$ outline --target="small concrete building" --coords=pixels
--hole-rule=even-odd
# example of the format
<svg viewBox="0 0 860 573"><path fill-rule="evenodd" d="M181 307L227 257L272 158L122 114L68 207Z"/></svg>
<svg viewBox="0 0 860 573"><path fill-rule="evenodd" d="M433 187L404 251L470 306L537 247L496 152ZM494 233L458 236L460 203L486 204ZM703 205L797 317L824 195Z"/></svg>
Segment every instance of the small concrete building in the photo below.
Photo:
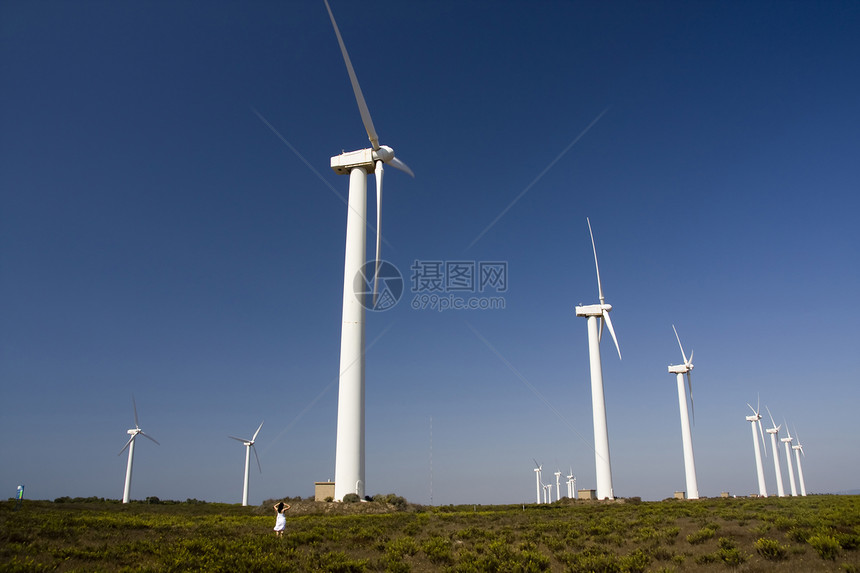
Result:
<svg viewBox="0 0 860 573"><path fill-rule="evenodd" d="M596 499L596 490L592 489L580 489L577 493L578 499L587 500L592 500Z"/></svg>
<svg viewBox="0 0 860 573"><path fill-rule="evenodd" d="M728 492L721 492L720 497L723 498L728 498L730 497L730 493Z"/></svg>
<svg viewBox="0 0 860 573"><path fill-rule="evenodd" d="M674 494L674 498L682 500L686 499L686 492L684 491L675 491Z"/></svg>
<svg viewBox="0 0 860 573"><path fill-rule="evenodd" d="M317 502L326 501L328 498L333 499L335 494L335 483L330 481L324 482L315 482L315 501Z"/></svg>

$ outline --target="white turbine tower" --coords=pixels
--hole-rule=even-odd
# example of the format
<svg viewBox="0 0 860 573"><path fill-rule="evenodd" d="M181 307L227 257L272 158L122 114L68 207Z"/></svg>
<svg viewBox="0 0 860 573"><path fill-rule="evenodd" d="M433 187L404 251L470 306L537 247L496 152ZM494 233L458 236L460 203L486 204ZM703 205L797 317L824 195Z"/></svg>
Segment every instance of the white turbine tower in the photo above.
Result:
<svg viewBox="0 0 860 573"><path fill-rule="evenodd" d="M788 425L785 422L787 434L787 437L780 440L784 443L786 454L787 464L789 472L789 477L791 493L792 496L798 496L797 491L791 455L791 445L793 438L791 437Z"/></svg>
<svg viewBox="0 0 860 573"><path fill-rule="evenodd" d="M780 464L779 462L778 433L781 426L777 426L767 406L767 410L772 422L772 427L766 430L771 437L774 464L777 484L778 496L783 498L785 495Z"/></svg>
<svg viewBox="0 0 860 573"><path fill-rule="evenodd" d="M542 465L538 464L535 459L535 466L534 470L536 477L536 493L537 491L536 503L539 504L541 503L541 484L542 480L541 479Z"/></svg>
<svg viewBox="0 0 860 573"><path fill-rule="evenodd" d="M554 474L556 478L556 499L559 500L561 499L560 486L560 481L561 471L557 469L557 470Z"/></svg>
<svg viewBox="0 0 860 573"><path fill-rule="evenodd" d="M552 490L552 485L550 484L545 484L544 486L543 484L544 494L544 503L548 504L552 503L552 496L551 498Z"/></svg>
<svg viewBox="0 0 860 573"><path fill-rule="evenodd" d="M575 484L576 480L571 467L570 472L566 477L567 479L568 497L571 499L575 499Z"/></svg>
<svg viewBox="0 0 860 573"><path fill-rule="evenodd" d="M687 403L687 395L684 384L684 378L686 374L690 397L690 403L693 403L691 380L691 372L694 367L692 363L693 351L688 361L677 332L673 324L675 335L682 353L683 364L668 366L668 372L676 375L680 412L685 471L687 494L687 499L695 499L699 498L691 433L690 420Z"/></svg>
<svg viewBox="0 0 860 573"><path fill-rule="evenodd" d="M759 438L757 430L761 432L762 445L764 445L764 433L761 429L761 420L760 409L754 409L748 402L748 405L753 412L753 416L746 416L746 420L751 422L758 482L760 497L767 497L765 481L761 455L761 450L758 442ZM766 453L766 445L765 447L765 455Z"/></svg>
<svg viewBox="0 0 860 573"><path fill-rule="evenodd" d="M134 417L135 423L135 428L126 431L131 436L118 455L121 455L128 447L128 457L127 468L124 486L123 499L123 503L129 503L133 463L134 448L137 435L141 435L160 445L155 439L145 433L140 429L134 396L132 396L133 402Z"/></svg>
<svg viewBox="0 0 860 573"><path fill-rule="evenodd" d="M803 451L803 447L796 432L795 436L797 439L797 445L791 446L795 453L798 470L798 476L801 494L801 496L807 496L802 468L801 459L801 453L805 458L805 454Z"/></svg>
<svg viewBox="0 0 860 573"><path fill-rule="evenodd" d="M577 317L587 317L588 337L591 380L597 490L597 499L614 499L612 482L609 443L600 352L599 344L602 337L604 321L608 328L618 351L619 359L621 358L620 348L609 316L612 306L605 303L600 277L595 245L590 222L587 217L588 226L593 248L597 278L599 298L599 304L576 306L575 311Z"/></svg>
<svg viewBox="0 0 860 573"><path fill-rule="evenodd" d="M261 467L255 446L255 441L264 422L261 423L250 440L240 438L232 436L227 436L230 438L242 442L246 449L244 472L243 499L242 506L248 506L249 482L250 454L252 448L261 474Z"/></svg>
<svg viewBox="0 0 860 573"><path fill-rule="evenodd" d="M340 361L335 471L335 499L341 502L345 494L354 493L363 499L365 495L365 429L364 412L365 390L365 331L364 327L365 305L364 294L355 292L354 285L360 281L363 285L367 278L359 276L366 259L367 174L375 171L377 194L377 226L375 270L373 280L373 302L375 306L380 258L381 232L381 205L383 170L383 162L414 176L408 166L397 158L390 147L380 145L370 114L337 24L327 0L324 0L347 70L365 129L372 148L349 152L331 158L331 167L337 174L349 174L349 192L344 271L343 306Z"/></svg>

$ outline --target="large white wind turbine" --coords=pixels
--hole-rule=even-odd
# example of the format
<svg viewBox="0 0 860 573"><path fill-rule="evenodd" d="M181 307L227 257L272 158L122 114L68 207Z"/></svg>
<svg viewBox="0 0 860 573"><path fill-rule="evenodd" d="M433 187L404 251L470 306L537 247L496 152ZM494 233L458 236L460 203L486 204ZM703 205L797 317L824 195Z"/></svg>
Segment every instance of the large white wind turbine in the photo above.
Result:
<svg viewBox="0 0 860 573"><path fill-rule="evenodd" d="M608 328L616 347L620 359L621 353L609 314L612 309L612 305L606 304L601 284L595 244L589 218L587 219L594 255L600 304L576 306L575 311L577 317L587 317L588 337L592 395L597 491L597 499L614 499L612 482L609 443L600 352L599 344L602 336L604 321Z"/></svg>
<svg viewBox="0 0 860 573"><path fill-rule="evenodd" d="M803 452L803 448L796 431L795 436L797 439L797 445L791 446L795 453L798 470L798 476L801 494L801 496L807 496L802 468L801 459L801 453L805 458L805 453Z"/></svg>
<svg viewBox="0 0 860 573"><path fill-rule="evenodd" d="M559 500L561 499L560 486L560 481L561 471L557 469L557 470L554 474L556 478L556 499Z"/></svg>
<svg viewBox="0 0 860 573"><path fill-rule="evenodd" d="M748 405L753 412L753 416L746 416L746 420L751 422L758 482L760 497L767 497L767 493L766 488L759 441L758 431L761 432L762 445L764 446L764 434L761 428L761 420L760 409L754 409L748 402ZM766 454L766 445L765 452Z"/></svg>
<svg viewBox="0 0 860 573"><path fill-rule="evenodd" d="M248 506L249 482L250 454L252 448L261 474L261 467L255 446L255 441L263 424L262 421L260 425L257 429L250 440L240 438L233 436L227 436L230 438L242 442L246 449L244 472L243 499L242 504L244 506Z"/></svg>
<svg viewBox="0 0 860 573"><path fill-rule="evenodd" d="M789 474L790 487L792 496L798 496L791 457L791 444L793 440L790 434L789 428L786 422L786 427L787 437L780 440L784 443Z"/></svg>
<svg viewBox="0 0 860 573"><path fill-rule="evenodd" d="M772 427L765 431L771 436L772 447L778 494L779 497L784 497L785 495L780 464L779 461L778 437L778 433L781 427L776 425L772 415L770 412L768 407L766 407L767 410L772 422Z"/></svg>
<svg viewBox="0 0 860 573"><path fill-rule="evenodd" d="M538 464L535 459L535 466L534 470L536 477L536 492L537 494L536 499L536 503L539 504L541 503L541 479L542 465Z"/></svg>
<svg viewBox="0 0 860 573"><path fill-rule="evenodd" d="M377 191L376 254L373 282L373 304L376 304L377 282L380 261L381 231L381 207L383 168L384 162L414 177L408 166L395 157L393 149L380 144L370 114L337 24L327 0L324 0L348 73L363 123L371 144L371 148L348 152L331 158L331 167L337 174L350 174L344 272L343 303L335 471L335 499L341 501L346 494L354 493L365 498L365 437L364 404L365 399L364 324L365 308L364 289L358 294L353 286L359 281L366 282L367 278L359 275L365 262L366 244L367 176L371 171L375 173Z"/></svg>
<svg viewBox="0 0 860 573"><path fill-rule="evenodd" d="M145 433L140 429L134 396L132 396L133 402L134 417L135 423L135 428L126 431L131 436L118 455L121 455L128 447L128 456L127 469L124 486L123 499L123 503L129 503L133 463L134 448L137 435L141 435L160 445L155 439Z"/></svg>
<svg viewBox="0 0 860 573"><path fill-rule="evenodd" d="M672 326L682 353L683 364L668 366L668 372L676 375L680 412L687 495L688 499L699 499L691 433L690 420L684 383L684 378L686 374L690 397L690 401L692 405L691 371L694 367L692 363L693 351L688 361L674 325Z"/></svg>

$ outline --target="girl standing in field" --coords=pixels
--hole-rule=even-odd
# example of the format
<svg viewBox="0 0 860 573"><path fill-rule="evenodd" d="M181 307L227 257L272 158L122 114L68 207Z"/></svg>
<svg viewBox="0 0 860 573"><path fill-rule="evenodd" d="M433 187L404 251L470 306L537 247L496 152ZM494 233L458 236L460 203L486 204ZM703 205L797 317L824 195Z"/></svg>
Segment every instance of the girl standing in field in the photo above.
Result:
<svg viewBox="0 0 860 573"><path fill-rule="evenodd" d="M279 502L274 508L277 512L276 523L274 529L275 533L277 537L281 537L285 528L286 524L286 519L285 512L290 509L290 505L283 502Z"/></svg>

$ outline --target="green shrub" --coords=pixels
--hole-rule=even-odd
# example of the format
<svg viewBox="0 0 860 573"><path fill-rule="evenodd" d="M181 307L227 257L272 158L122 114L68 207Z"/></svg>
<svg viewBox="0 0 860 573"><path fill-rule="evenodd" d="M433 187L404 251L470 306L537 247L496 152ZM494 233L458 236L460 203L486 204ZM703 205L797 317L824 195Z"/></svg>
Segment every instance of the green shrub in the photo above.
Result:
<svg viewBox="0 0 860 573"><path fill-rule="evenodd" d="M788 555L788 550L777 541L773 539L764 538L760 538L754 542L754 546L758 554L770 561L780 561L786 559Z"/></svg>
<svg viewBox="0 0 860 573"><path fill-rule="evenodd" d="M361 501L361 499L359 495L354 493L350 493L343 496L343 502L346 503L356 503Z"/></svg>
<svg viewBox="0 0 860 573"><path fill-rule="evenodd" d="M438 536L433 536L422 545L422 549L432 563L437 564L449 563L453 561L451 545L448 539Z"/></svg>
<svg viewBox="0 0 860 573"><path fill-rule="evenodd" d="M694 545L702 543L714 537L716 533L716 531L707 526L695 532L690 534L686 538L689 543Z"/></svg>
<svg viewBox="0 0 860 573"><path fill-rule="evenodd" d="M835 560L841 549L839 542L833 536L821 533L808 538L808 542L818 553L821 558L827 560Z"/></svg>

